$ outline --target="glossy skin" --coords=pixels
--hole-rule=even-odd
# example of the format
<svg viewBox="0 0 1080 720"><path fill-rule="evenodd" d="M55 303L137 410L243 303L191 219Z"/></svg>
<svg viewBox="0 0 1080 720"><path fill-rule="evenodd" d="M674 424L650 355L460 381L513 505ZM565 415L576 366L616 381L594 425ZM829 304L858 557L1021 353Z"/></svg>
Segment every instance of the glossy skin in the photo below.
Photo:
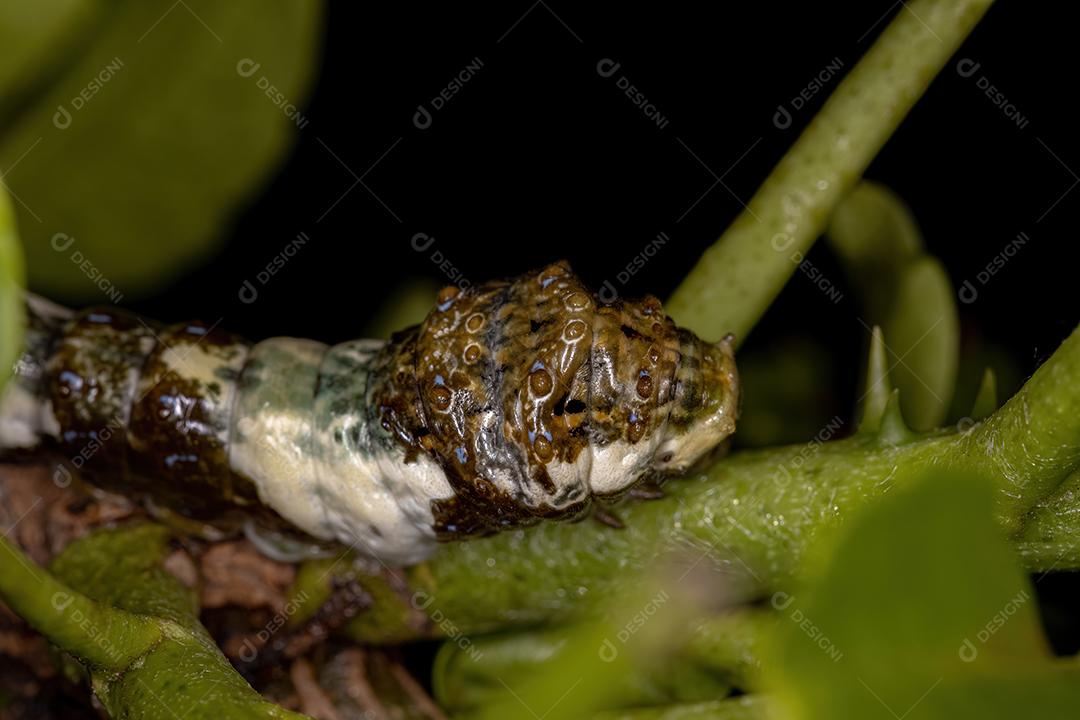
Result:
<svg viewBox="0 0 1080 720"><path fill-rule="evenodd" d="M0 406L0 447L51 446L93 482L147 498L190 517L222 523L229 517L255 518L260 526L292 527L315 538L351 544L388 563L405 564L425 558L435 542L492 533L545 519L580 517L596 499L616 499L642 479L682 473L734 432L740 393L730 342L710 344L675 326L655 298L603 304L561 262L509 281L494 281L462 291L446 287L422 324L396 334L390 342L359 340L333 346L292 338L274 338L255 344L197 323L162 328L116 310L91 310L71 316L32 299L28 349Z"/></svg>

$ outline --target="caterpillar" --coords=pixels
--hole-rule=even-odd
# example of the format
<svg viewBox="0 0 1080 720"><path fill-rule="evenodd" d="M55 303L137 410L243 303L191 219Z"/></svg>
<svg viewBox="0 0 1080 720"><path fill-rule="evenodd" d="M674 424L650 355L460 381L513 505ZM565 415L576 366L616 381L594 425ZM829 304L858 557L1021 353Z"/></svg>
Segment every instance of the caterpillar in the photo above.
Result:
<svg viewBox="0 0 1080 720"><path fill-rule="evenodd" d="M229 517L257 518L263 526L292 528L303 537L355 546L384 562L403 565L423 560L439 542L484 535L549 519L576 519L596 500L616 500L644 478L680 474L715 449L735 430L740 394L731 338L710 344L674 324L655 297L602 303L563 261L513 279L442 290L422 324L395 333L389 341L362 339L330 346L311 340L276 336L253 344L202 321L164 326L111 307L72 312L30 296L26 347L0 403L0 448L11 451L48 448L94 485L123 492L193 519L224 524Z"/></svg>

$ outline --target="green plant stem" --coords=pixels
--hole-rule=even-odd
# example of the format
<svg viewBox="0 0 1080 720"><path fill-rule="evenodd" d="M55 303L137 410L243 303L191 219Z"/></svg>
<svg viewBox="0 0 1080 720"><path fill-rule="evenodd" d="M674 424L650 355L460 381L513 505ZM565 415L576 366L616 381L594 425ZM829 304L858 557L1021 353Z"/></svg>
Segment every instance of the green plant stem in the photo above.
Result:
<svg viewBox="0 0 1080 720"><path fill-rule="evenodd" d="M32 564L19 549L0 538L0 596L28 623L87 667L95 694L112 717L157 720L198 720L226 718L232 720L297 719L303 717L267 702L239 676L198 621L194 594L161 567L172 531L159 525L145 524L114 530L102 530L75 542L55 559L50 572Z"/></svg>
<svg viewBox="0 0 1080 720"><path fill-rule="evenodd" d="M707 250L667 303L668 312L681 324L712 340L732 331L740 343L780 291L814 241L822 233L835 205L855 184L878 151L991 4L991 0L914 0L903 5L895 18L839 86L718 242Z"/></svg>
<svg viewBox="0 0 1080 720"><path fill-rule="evenodd" d="M732 600L760 597L789 583L811 541L835 527L869 499L885 492L909 473L938 465L965 469L999 480L998 507L1002 523L1014 533L1036 501L1050 493L1080 462L1080 331L1073 333L1015 397L984 422L963 433L956 431L916 434L893 427L898 420L885 420L878 434L858 434L843 440L744 452L720 460L705 473L670 483L662 500L632 503L618 509L626 528L617 531L590 520L575 524L545 523L537 527L442 547L432 559L394 575L371 574L342 560L337 570L315 583L321 572L301 573L307 580L302 590L317 598L334 574L351 573L374 594L376 607L353 620L347 629L354 639L373 642L396 642L418 637L476 633L560 621L589 612L602 600L628 591L626 568L642 568L673 552L729 571ZM1046 554L1027 554L1030 569L1046 568L1059 560L1048 548Z"/></svg>
<svg viewBox="0 0 1080 720"><path fill-rule="evenodd" d="M1023 517L1041 500L1048 497L1080 464L1080 332L1074 331L1054 354L1012 398L983 422L958 438L955 454L961 465L969 463L975 471L1000 478L1003 484L1000 506L1002 518L1011 532L1019 530ZM952 454L941 460L947 462L954 458Z"/></svg>
<svg viewBox="0 0 1080 720"><path fill-rule="evenodd" d="M161 631L157 624L145 618L97 603L63 584L42 568L33 566L27 557L5 538L0 538L0 594L16 613L60 648L96 668L106 671L116 672L127 666L161 639Z"/></svg>
<svg viewBox="0 0 1080 720"><path fill-rule="evenodd" d="M1041 571L1056 569L1080 567L1080 471L1071 474L1055 491L1039 502L1025 518L1022 530L1018 535L1017 544L1021 556L1028 565L1037 565Z"/></svg>
<svg viewBox="0 0 1080 720"><path fill-rule="evenodd" d="M1 390L11 374L12 365L22 351L25 316L23 291L24 283L24 264L21 249L16 231L14 213L6 191L0 186L0 388Z"/></svg>

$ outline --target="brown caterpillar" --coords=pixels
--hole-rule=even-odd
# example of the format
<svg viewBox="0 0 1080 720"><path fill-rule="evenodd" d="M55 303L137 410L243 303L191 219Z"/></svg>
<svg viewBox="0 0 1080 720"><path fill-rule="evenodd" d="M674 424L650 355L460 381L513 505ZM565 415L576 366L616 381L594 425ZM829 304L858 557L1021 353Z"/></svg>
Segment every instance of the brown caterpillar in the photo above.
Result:
<svg viewBox="0 0 1080 720"><path fill-rule="evenodd" d="M579 282L565 262L513 279L466 288L445 287L425 320L388 341L356 340L333 346L296 338L273 338L253 344L200 322L161 327L115 309L93 309L73 314L31 297L27 348L0 405L0 448L49 446L96 484L144 497L192 518L215 521L241 510L245 516L287 523L315 538L355 545L388 563L405 564L425 558L437 541L482 535L547 519L579 517L595 499L618 497L645 476L681 473L720 444L734 429L740 392L730 339L711 345L673 324L656 298L602 303Z"/></svg>

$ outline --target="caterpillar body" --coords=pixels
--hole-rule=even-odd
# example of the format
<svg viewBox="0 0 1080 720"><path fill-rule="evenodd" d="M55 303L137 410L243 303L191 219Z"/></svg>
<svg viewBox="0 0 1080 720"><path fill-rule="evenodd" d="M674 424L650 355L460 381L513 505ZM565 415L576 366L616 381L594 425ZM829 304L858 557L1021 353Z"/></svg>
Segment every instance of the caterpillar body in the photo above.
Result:
<svg viewBox="0 0 1080 720"><path fill-rule="evenodd" d="M573 519L583 514L594 500L618 498L644 477L682 473L734 432L740 391L730 339L710 344L675 326L655 297L605 303L589 292L564 262L515 278L466 288L446 287L424 321L385 340L357 340L331 346L298 338L273 338L252 344L221 329L196 322L163 327L114 308L71 313L30 297L27 347L0 402L0 446L8 451L47 447L94 484L141 497L195 519L218 522L235 515L294 528L313 538L352 545L390 564L409 564L427 557L437 542L487 534L547 519Z"/></svg>

